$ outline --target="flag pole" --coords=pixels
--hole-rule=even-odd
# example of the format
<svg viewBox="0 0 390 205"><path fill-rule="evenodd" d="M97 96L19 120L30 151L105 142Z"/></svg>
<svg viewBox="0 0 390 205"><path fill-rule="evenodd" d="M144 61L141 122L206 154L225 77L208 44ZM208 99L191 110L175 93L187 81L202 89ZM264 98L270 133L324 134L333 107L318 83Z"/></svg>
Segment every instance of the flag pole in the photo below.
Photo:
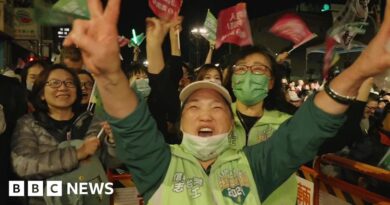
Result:
<svg viewBox="0 0 390 205"><path fill-rule="evenodd" d="M288 51L288 55L289 54L294 50L302 45L316 37L317 37L317 35L313 33L313 35L312 35L308 38L304 39L303 41L298 44L294 45L293 48Z"/></svg>

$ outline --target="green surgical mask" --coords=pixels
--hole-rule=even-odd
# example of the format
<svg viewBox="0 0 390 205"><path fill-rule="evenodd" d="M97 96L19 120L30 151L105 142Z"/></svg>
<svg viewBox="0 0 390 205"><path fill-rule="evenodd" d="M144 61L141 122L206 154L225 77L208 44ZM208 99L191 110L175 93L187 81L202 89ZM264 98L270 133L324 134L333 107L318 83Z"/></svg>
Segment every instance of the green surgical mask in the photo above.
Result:
<svg viewBox="0 0 390 205"><path fill-rule="evenodd" d="M238 100L244 104L244 105L251 106L256 104L262 101L267 97L268 93L269 77L265 75L261 75L253 74L250 72L246 72L245 74L241 74L241 75L234 74L232 77L232 85L233 91Z"/></svg>

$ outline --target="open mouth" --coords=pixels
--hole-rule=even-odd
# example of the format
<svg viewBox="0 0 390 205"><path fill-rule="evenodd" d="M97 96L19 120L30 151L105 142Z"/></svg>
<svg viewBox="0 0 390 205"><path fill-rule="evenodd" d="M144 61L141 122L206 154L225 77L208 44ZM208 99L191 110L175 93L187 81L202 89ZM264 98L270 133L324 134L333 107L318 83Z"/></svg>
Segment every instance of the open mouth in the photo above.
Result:
<svg viewBox="0 0 390 205"><path fill-rule="evenodd" d="M84 93L83 91L82 96L83 97L88 97L88 93Z"/></svg>
<svg viewBox="0 0 390 205"><path fill-rule="evenodd" d="M212 129L207 127L202 127L204 128L200 128L198 132L198 136L203 137L208 137L213 135L213 131Z"/></svg>
<svg viewBox="0 0 390 205"><path fill-rule="evenodd" d="M60 94L55 97L60 98L67 98L71 96L68 94Z"/></svg>

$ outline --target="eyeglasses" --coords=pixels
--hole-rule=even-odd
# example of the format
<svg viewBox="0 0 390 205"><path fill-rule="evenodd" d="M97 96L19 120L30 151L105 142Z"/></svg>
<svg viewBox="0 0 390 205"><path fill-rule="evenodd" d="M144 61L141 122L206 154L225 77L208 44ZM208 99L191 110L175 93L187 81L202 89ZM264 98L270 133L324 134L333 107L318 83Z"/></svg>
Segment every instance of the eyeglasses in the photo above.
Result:
<svg viewBox="0 0 390 205"><path fill-rule="evenodd" d="M46 84L47 85L52 88L57 88L61 87L62 83L63 85L64 83L65 87L70 88L74 88L75 86L74 82L71 80L63 81L55 79L54 79L47 81Z"/></svg>
<svg viewBox="0 0 390 205"><path fill-rule="evenodd" d="M88 89L92 89L94 84L93 82L88 81L86 82L82 82L80 83L81 87L84 87Z"/></svg>
<svg viewBox="0 0 390 205"><path fill-rule="evenodd" d="M374 107L366 106L367 109L372 110L376 110L377 108L378 107Z"/></svg>
<svg viewBox="0 0 390 205"><path fill-rule="evenodd" d="M234 65L233 68L233 73L239 75L245 74L249 69L253 74L259 75L262 75L271 73L271 68L265 65L261 65L259 64L257 65L248 66L246 65Z"/></svg>

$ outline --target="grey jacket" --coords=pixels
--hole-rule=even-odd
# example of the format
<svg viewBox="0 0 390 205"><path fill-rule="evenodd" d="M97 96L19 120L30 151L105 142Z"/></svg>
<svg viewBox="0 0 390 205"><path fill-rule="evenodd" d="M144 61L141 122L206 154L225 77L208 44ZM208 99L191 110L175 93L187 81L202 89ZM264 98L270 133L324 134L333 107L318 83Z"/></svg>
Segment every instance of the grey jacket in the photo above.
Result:
<svg viewBox="0 0 390 205"><path fill-rule="evenodd" d="M12 165L17 175L24 179L35 180L54 179L71 182L80 176L74 176L80 173L80 168L84 170L89 170L91 176L87 176L84 178L92 177L92 175L98 175L102 178L102 182L107 181L105 174L98 157L102 151L106 153L107 149L99 150L95 155L99 165L94 164L93 167L87 168L79 165L79 161L77 158L76 146L63 146L67 141L60 142L53 134L53 130L49 131L51 128L56 131L54 126L48 128L46 124L36 120L32 114L27 114L18 120L13 136L11 146L11 155ZM75 126L89 126L85 134L81 139L96 136L101 128L100 121L93 119L91 123L78 122ZM29 204L45 204L42 198L38 198L34 197L29 200ZM80 198L77 203L70 204L89 204L80 202ZM58 204L65 204L63 203L55 203ZM87 171L81 171L84 173Z"/></svg>

